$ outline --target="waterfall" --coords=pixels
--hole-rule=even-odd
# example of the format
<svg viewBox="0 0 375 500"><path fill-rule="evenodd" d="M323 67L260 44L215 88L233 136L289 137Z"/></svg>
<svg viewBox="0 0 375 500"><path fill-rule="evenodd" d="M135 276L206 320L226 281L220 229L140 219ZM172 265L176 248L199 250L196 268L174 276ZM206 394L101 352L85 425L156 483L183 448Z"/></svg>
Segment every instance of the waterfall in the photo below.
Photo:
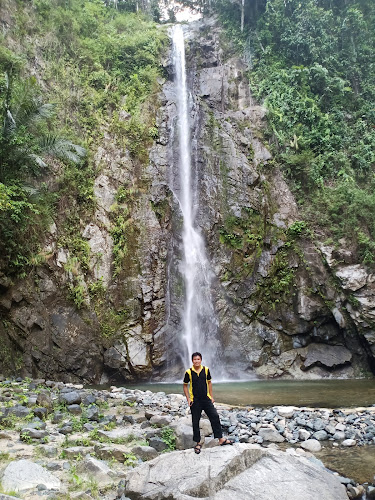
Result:
<svg viewBox="0 0 375 500"><path fill-rule="evenodd" d="M175 75L176 99L178 127L178 153L179 189L176 194L179 202L183 220L182 236L183 258L181 270L185 286L185 297L182 318L182 336L180 344L182 358L188 367L191 363L190 354L195 351L202 352L204 364L214 367L218 360L218 355L220 348L218 338L218 325L211 295L211 286L212 274L206 254L204 241L198 227L196 225L196 215L198 208L198 182L194 176L198 173L192 169L192 148L188 85L187 80L183 28L179 25L175 25L172 33L173 49L173 60Z"/></svg>

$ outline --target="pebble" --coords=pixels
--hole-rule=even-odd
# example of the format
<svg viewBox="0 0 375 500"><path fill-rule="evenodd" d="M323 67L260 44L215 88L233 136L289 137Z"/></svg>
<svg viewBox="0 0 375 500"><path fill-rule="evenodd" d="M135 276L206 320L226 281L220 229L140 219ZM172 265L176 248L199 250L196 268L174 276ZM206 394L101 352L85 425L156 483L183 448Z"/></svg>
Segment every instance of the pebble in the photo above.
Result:
<svg viewBox="0 0 375 500"><path fill-rule="evenodd" d="M52 415L48 422L47 432L45 422L38 417L24 423L22 432L28 429L30 436L37 440L34 444L40 443L44 437L51 441L57 439L53 448L42 445L44 460L55 457L63 436L75 432L74 436L69 436L70 440L78 439L84 433L88 433L97 429L99 433L108 428L120 428L131 433L135 429L142 438L149 441L149 447L144 446L132 447L140 459L149 459L168 448L162 437L162 429L172 423L178 418L189 414L185 398L181 395L167 395L163 392L155 393L118 387L113 388L111 392L103 390L85 389L76 385L51 382L47 387L52 387L45 396L46 406L41 405L31 410L28 406L20 406L8 407L6 403L13 399L12 384L9 380L8 396L0 404L0 412L4 414L10 413L19 414L24 417L33 411L40 417L44 418L52 410ZM265 409L248 407L240 410L218 405L218 410L224 433L229 435L235 442L248 443L255 443L265 446L275 447L276 443L285 441L290 444L299 444L302 448L295 448L295 454L305 454L304 450L314 453L319 451L323 443L329 439L335 447L342 446L347 447L374 444L375 434L375 413L372 409L352 411L348 416L343 410L333 410L276 406ZM50 462L49 470L69 470L69 463ZM64 413L52 409L56 402L63 403L72 414L70 418ZM75 423L80 414L87 419L81 432L75 431ZM11 434L3 430L0 435L0 439L11 439ZM36 400L30 388L29 400ZM115 415L111 407L118 407ZM374 487L370 492L375 499ZM10 441L8 447L14 446ZM356 493L353 489L349 495ZM132 405L124 404L125 400Z"/></svg>
<svg viewBox="0 0 375 500"><path fill-rule="evenodd" d="M313 438L319 441L324 441L328 439L328 435L326 431L322 430L319 430L313 434Z"/></svg>
<svg viewBox="0 0 375 500"><path fill-rule="evenodd" d="M343 446L347 447L351 447L356 445L356 440L352 439L348 439L344 440L341 444Z"/></svg>
<svg viewBox="0 0 375 500"><path fill-rule="evenodd" d="M311 453L318 452L321 450L321 445L319 441L315 439L309 439L301 443L301 447L308 451L313 452Z"/></svg>

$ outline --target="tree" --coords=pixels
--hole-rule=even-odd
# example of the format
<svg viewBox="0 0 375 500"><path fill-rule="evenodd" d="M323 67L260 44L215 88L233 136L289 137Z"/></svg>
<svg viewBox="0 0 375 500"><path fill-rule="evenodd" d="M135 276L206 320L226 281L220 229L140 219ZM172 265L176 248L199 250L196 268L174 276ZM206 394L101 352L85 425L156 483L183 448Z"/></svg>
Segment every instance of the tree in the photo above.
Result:
<svg viewBox="0 0 375 500"><path fill-rule="evenodd" d="M4 94L2 105L2 123L0 141L0 182L9 179L19 179L25 174L35 175L42 169L47 168L49 158L57 158L75 163L79 163L86 153L84 148L50 132L48 122L55 115L55 105L48 103L44 103L38 89L36 80L33 76L22 81L14 79L11 74L5 73L3 82Z"/></svg>

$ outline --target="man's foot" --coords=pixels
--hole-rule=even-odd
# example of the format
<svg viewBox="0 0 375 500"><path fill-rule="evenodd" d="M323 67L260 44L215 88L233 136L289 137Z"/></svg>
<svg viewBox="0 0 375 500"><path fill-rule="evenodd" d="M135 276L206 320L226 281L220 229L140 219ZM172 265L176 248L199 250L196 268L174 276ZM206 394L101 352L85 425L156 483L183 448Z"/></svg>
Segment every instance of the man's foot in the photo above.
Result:
<svg viewBox="0 0 375 500"><path fill-rule="evenodd" d="M235 444L234 443L234 442L230 440L225 438L221 438L219 441L220 446L231 445Z"/></svg>
<svg viewBox="0 0 375 500"><path fill-rule="evenodd" d="M201 443L197 443L195 447L194 446L194 450L196 454L200 454L202 446L202 444Z"/></svg>

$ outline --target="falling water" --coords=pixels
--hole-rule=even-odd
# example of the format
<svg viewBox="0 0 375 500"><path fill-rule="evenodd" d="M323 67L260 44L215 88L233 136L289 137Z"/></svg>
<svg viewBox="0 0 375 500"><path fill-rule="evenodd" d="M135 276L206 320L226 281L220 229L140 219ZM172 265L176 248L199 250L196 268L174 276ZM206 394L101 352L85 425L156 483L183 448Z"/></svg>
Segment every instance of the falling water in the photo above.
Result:
<svg viewBox="0 0 375 500"><path fill-rule="evenodd" d="M189 365L191 353L195 351L203 352L204 364L216 365L219 346L217 336L217 321L211 297L211 273L209 263L206 256L204 241L195 223L195 216L197 208L197 194L191 187L197 185L193 178L195 173L192 169L191 146L191 129L189 107L189 95L187 85L184 40L184 35L181 25L176 25L173 29L173 47L178 121L178 163L180 178L180 188L177 194L183 218L183 230L182 234L183 250L182 274L185 282L185 300L182 321L183 331L181 348L184 361Z"/></svg>

